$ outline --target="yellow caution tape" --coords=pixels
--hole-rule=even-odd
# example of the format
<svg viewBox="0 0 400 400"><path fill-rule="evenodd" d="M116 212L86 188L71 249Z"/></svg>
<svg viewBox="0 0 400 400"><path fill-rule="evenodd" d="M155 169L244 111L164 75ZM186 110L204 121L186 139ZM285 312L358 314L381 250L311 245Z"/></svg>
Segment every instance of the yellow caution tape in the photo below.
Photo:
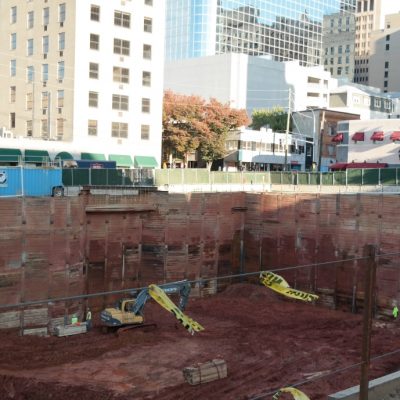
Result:
<svg viewBox="0 0 400 400"><path fill-rule="evenodd" d="M288 297L289 297L304 301L311 301L318 300L319 296L291 288L284 278L278 275L268 271L263 271L260 275L260 280L264 285L277 292Z"/></svg>
<svg viewBox="0 0 400 400"><path fill-rule="evenodd" d="M204 327L189 317L184 314L171 300L161 288L156 285L152 284L148 286L150 296L165 309L175 315L175 316L181 323L192 335L196 332L204 330Z"/></svg>
<svg viewBox="0 0 400 400"><path fill-rule="evenodd" d="M272 398L272 400L278 400L282 393L287 392L285 393L290 393L292 394L294 399L297 400L310 400L309 397L299 390L295 388L289 387L288 387L280 389L277 393L276 392Z"/></svg>

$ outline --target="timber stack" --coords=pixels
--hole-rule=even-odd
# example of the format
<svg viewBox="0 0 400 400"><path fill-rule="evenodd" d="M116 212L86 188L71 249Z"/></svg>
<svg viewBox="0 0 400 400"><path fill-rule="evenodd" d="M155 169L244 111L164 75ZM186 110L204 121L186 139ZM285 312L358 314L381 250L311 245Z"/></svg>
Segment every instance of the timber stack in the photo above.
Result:
<svg viewBox="0 0 400 400"><path fill-rule="evenodd" d="M225 361L221 359L214 359L214 360L194 366L187 367L183 369L183 374L185 381L192 385L196 385L209 382L227 377L227 366Z"/></svg>

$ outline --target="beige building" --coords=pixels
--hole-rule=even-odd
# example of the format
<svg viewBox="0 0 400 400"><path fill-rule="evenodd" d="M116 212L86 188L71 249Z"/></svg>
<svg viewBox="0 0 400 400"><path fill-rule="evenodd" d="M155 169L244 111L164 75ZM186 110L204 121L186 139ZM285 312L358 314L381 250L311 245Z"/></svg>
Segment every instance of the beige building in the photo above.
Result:
<svg viewBox="0 0 400 400"><path fill-rule="evenodd" d="M400 92L400 13L386 15L384 28L371 33L371 45L369 75L369 85L379 88L385 92Z"/></svg>
<svg viewBox="0 0 400 400"><path fill-rule="evenodd" d="M354 76L354 57L355 35L355 16L356 15L342 12L324 16L323 25L323 61L325 70L330 72L333 78L346 78L350 81L352 81Z"/></svg>
<svg viewBox="0 0 400 400"><path fill-rule="evenodd" d="M0 148L15 147L14 138L29 138L43 141L42 148L46 148L48 141L68 142L76 152L92 152L105 154L126 154L132 158L136 156L154 156L160 166L161 148L161 128L163 85L164 37L164 0L125 1L115 0L34 0L0 0L0 89L3 94L0 117L0 127L11 133L1 139Z"/></svg>
<svg viewBox="0 0 400 400"><path fill-rule="evenodd" d="M376 30L385 28L384 27L385 16L397 12L400 6L399 6L398 2L391 0L358 0L356 8L356 23L355 46L355 59L354 82L369 85L369 59L371 48L371 33Z"/></svg>

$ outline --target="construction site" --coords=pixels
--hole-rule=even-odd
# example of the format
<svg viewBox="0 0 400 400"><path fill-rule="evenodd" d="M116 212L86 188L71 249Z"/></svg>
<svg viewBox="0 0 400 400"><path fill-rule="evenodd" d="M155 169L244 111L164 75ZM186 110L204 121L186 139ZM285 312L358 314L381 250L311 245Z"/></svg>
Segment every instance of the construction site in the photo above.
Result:
<svg viewBox="0 0 400 400"><path fill-rule="evenodd" d="M1 221L0 250L0 383L2 399L58 400L199 399L272 399L281 388L296 387L313 400L356 397L329 397L334 394L360 384L360 370L365 364L365 345L368 355L368 380L378 379L398 371L400 351L400 322L392 315L399 302L400 219L397 194L379 193L348 194L294 193L190 193L144 192L133 195L96 195L85 189L76 197L0 198ZM306 294L309 301L277 293L260 280L260 271L271 271L296 292ZM124 302L133 297L136 306L140 306L139 329L104 329L108 316L114 328L131 324L123 320ZM199 366L209 363L215 366L222 361L225 369L207 382ZM376 398L381 400L398 399L399 383ZM184 372L197 369L201 373L196 382L189 382ZM165 292L178 309L166 304L161 292ZM278 399L293 399L293 394L282 392ZM69 328L78 331L64 335L59 332ZM366 326L366 312L369 308L372 313ZM367 276L374 266L373 283ZM90 330L88 323L88 309L91 313ZM159 299L152 292L160 289Z"/></svg>

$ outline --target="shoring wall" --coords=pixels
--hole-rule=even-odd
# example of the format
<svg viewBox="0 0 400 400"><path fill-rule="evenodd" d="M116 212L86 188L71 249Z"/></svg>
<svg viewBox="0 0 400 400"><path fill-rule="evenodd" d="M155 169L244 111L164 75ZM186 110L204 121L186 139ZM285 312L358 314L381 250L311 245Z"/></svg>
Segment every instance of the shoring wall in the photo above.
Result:
<svg viewBox="0 0 400 400"><path fill-rule="evenodd" d="M245 197L243 193L213 194L184 194L149 193L139 196L94 196L86 194L77 197L0 199L1 222L0 237L0 304L5 305L44 299L144 286L150 283L226 275L239 272L238 251L244 226L244 213L234 211L235 207L243 207ZM30 307L24 310L0 310L0 328L12 328L21 327L25 333L45 333L56 324L69 322L72 313L82 317L85 304L84 299ZM112 296L89 299L90 306L96 311L113 301ZM215 291L215 286L201 288L204 293ZM112 210L108 211L106 205L112 205Z"/></svg>
<svg viewBox="0 0 400 400"><path fill-rule="evenodd" d="M399 202L398 195L298 194L205 193L175 194L157 192L133 196L96 196L85 194L78 197L0 199L0 305L143 286L149 283L204 278L290 266L361 257L365 244L377 244L381 252L391 253L400 251L400 215L397 211ZM343 261L333 266L309 267L282 273L294 287L319 292L327 305L334 307L362 306L365 261ZM74 300L29 307L23 310L0 310L0 328L22 327L26 333L45 333L56 324L67 322L73 313L82 316L86 300ZM389 311L394 301L399 299L399 256L380 258L377 281L377 309ZM113 301L115 297L103 296L89 300L89 304L95 312ZM194 293L213 293L217 287L211 282L208 286L194 289ZM112 205L112 210L107 209L106 205Z"/></svg>

